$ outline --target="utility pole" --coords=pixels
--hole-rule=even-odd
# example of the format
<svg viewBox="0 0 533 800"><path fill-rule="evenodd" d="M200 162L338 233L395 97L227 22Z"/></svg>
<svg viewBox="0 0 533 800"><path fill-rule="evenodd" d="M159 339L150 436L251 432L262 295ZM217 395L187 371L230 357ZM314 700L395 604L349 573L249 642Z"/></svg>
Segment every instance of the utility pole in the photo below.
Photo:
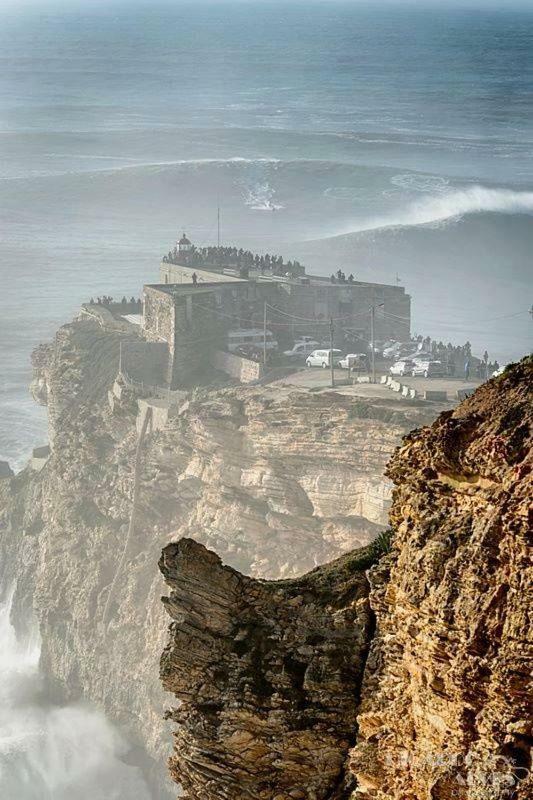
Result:
<svg viewBox="0 0 533 800"><path fill-rule="evenodd" d="M334 325L333 320L334 319L330 318L329 331L330 329L330 359L331 381L331 388L335 388L335 381L334 368L333 355L334 333Z"/></svg>
<svg viewBox="0 0 533 800"><path fill-rule="evenodd" d="M373 304L370 308L371 340L371 380L374 385L375 381L375 307Z"/></svg>
<svg viewBox="0 0 533 800"><path fill-rule="evenodd" d="M375 311L376 307L384 307L384 303L377 304L377 306L373 304L370 308L370 312L371 334L371 379L372 383L376 384L375 359Z"/></svg>
<svg viewBox="0 0 533 800"><path fill-rule="evenodd" d="M263 365L266 369L267 357L267 303L265 300L264 305L263 330Z"/></svg>
<svg viewBox="0 0 533 800"><path fill-rule="evenodd" d="M220 235L220 205L217 205L217 247L220 248L220 240L221 242Z"/></svg>

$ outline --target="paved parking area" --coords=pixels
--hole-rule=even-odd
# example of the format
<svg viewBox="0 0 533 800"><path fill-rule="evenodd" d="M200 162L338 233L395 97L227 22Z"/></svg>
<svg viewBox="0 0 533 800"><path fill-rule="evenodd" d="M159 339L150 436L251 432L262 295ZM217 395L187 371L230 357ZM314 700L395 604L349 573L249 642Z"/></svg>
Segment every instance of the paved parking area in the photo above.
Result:
<svg viewBox="0 0 533 800"><path fill-rule="evenodd" d="M427 378L421 377L406 377L397 379L403 384L415 389L422 395L427 390L442 391L446 391L450 400L457 400L457 390L465 390L474 391L483 381L477 379L466 381L456 377L436 378Z"/></svg>
<svg viewBox="0 0 533 800"><path fill-rule="evenodd" d="M422 399L425 390L446 391L448 408L459 403L457 395L458 389L474 390L482 382L478 380L466 382L458 378L439 378L408 377L399 379L404 384L415 389ZM348 376L345 370L335 369L336 391L345 394L350 394L367 398L374 397L399 402L409 402L399 394L379 382L383 372L376 373L378 383L374 384L365 383L348 385ZM330 371L319 368L304 368L280 379L279 383L304 390L331 390L331 380Z"/></svg>

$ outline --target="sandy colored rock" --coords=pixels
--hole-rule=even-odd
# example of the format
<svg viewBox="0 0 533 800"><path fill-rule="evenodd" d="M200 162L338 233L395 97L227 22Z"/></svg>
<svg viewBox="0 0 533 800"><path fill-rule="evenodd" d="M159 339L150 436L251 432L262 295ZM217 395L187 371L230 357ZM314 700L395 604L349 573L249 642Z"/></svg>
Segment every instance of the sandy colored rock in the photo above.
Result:
<svg viewBox="0 0 533 800"><path fill-rule="evenodd" d="M171 774L184 788L189 800L303 800L347 797L346 756L354 734L358 694L373 624L367 600L368 584L364 573L371 559L368 548L294 580L270 582L251 579L222 564L219 558L194 541L183 539L164 548L159 566L172 593L163 600L171 619L168 644L161 658L161 679L166 690L173 693L181 703L168 714L177 725L173 758L169 761Z"/></svg>
<svg viewBox="0 0 533 800"><path fill-rule="evenodd" d="M528 522L532 493L532 459L531 442L533 366L530 358L484 386L453 412L443 414L433 426L409 435L389 466L388 473L395 483L391 521L395 534L393 555L370 572L371 602L378 623L366 669L357 743L349 762L360 786L355 797L384 800L507 800L525 800L533 795L531 776L531 669L533 662L531 616L532 568Z"/></svg>
<svg viewBox="0 0 533 800"><path fill-rule="evenodd" d="M108 621L104 624L104 611L121 557L130 519L137 431L137 397L123 384L112 391L119 363L120 342L135 334L106 330L87 317L61 327L52 343L39 347L34 356L34 395L48 406L52 453L41 473L26 471L0 482L0 572L5 585L17 579L14 618L19 628L35 613L42 637L42 666L51 690L59 701L86 698L98 704L151 758L156 781L164 782L171 737L162 717L166 701L158 677L159 656L165 644L167 620L159 599L165 588L156 566L163 546L185 535L219 553L225 563L258 577L294 577L373 539L386 521L392 483L382 475L384 466L401 437L428 413L423 409L391 410L384 404L360 403L336 394L307 395L278 387L235 388L193 391L164 430L150 433L143 448L137 521L126 566L116 581Z"/></svg>

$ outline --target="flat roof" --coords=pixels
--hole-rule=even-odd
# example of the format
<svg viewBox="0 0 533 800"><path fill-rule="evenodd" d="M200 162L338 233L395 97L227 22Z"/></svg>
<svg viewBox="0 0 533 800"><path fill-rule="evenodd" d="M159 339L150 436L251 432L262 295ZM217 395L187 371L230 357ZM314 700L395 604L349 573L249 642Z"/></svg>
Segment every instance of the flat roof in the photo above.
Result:
<svg viewBox="0 0 533 800"><path fill-rule="evenodd" d="M171 269L179 274L180 279L180 283L192 283L192 274L196 273L199 282L206 282L211 283L215 282L228 283L234 283L243 279L226 274L220 270L230 268L227 266L222 268L214 265L202 265L200 264L193 266L182 264L173 264L170 262L161 262L161 266L166 270Z"/></svg>
<svg viewBox="0 0 533 800"><path fill-rule="evenodd" d="M196 294L210 292L224 285L224 283L219 281L210 283L204 282L195 285L190 283L148 284L144 285L144 289L150 289L174 296L181 295ZM250 283L246 280L236 280L226 283L227 286L234 286L235 284L244 285Z"/></svg>

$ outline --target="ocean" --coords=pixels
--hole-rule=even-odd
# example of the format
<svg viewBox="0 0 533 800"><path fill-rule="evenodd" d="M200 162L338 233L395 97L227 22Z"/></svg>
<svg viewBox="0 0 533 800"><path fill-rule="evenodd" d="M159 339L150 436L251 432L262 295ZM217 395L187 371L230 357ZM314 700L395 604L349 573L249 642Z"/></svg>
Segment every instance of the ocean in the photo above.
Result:
<svg viewBox="0 0 533 800"><path fill-rule="evenodd" d="M45 413L28 396L31 350L77 313L80 303L100 294L139 296L143 283L157 280L159 260L184 230L196 244L216 242L216 207L221 204L222 242L300 257L315 271L327 275L340 266L362 279L402 283L413 297L413 331L460 344L469 338L476 350L504 362L523 356L531 347L531 270L533 241L533 10L451 10L337 2L279 3L111 3L105 5L41 5L38 10L9 7L0 11L0 268L2 291L1 340L0 456L19 469L33 447L46 441Z"/></svg>
<svg viewBox="0 0 533 800"><path fill-rule="evenodd" d="M413 331L455 343L466 342L504 363L522 356L531 347L531 274L533 243L533 10L453 10L336 2L117 3L85 3L0 8L0 267L2 310L0 316L0 458L21 469L33 447L46 442L46 413L29 398L30 352L76 314L81 303L101 294L139 296L144 283L157 281L159 259L184 231L197 244L215 243L220 205L223 242L299 258L324 276L341 267L360 279L402 283L413 298ZM10 624L8 586L0 613L0 671L0 794L8 800L151 797L151 791L128 757L129 745L97 709L82 705L55 706L42 697L38 635L26 643L18 641Z"/></svg>

